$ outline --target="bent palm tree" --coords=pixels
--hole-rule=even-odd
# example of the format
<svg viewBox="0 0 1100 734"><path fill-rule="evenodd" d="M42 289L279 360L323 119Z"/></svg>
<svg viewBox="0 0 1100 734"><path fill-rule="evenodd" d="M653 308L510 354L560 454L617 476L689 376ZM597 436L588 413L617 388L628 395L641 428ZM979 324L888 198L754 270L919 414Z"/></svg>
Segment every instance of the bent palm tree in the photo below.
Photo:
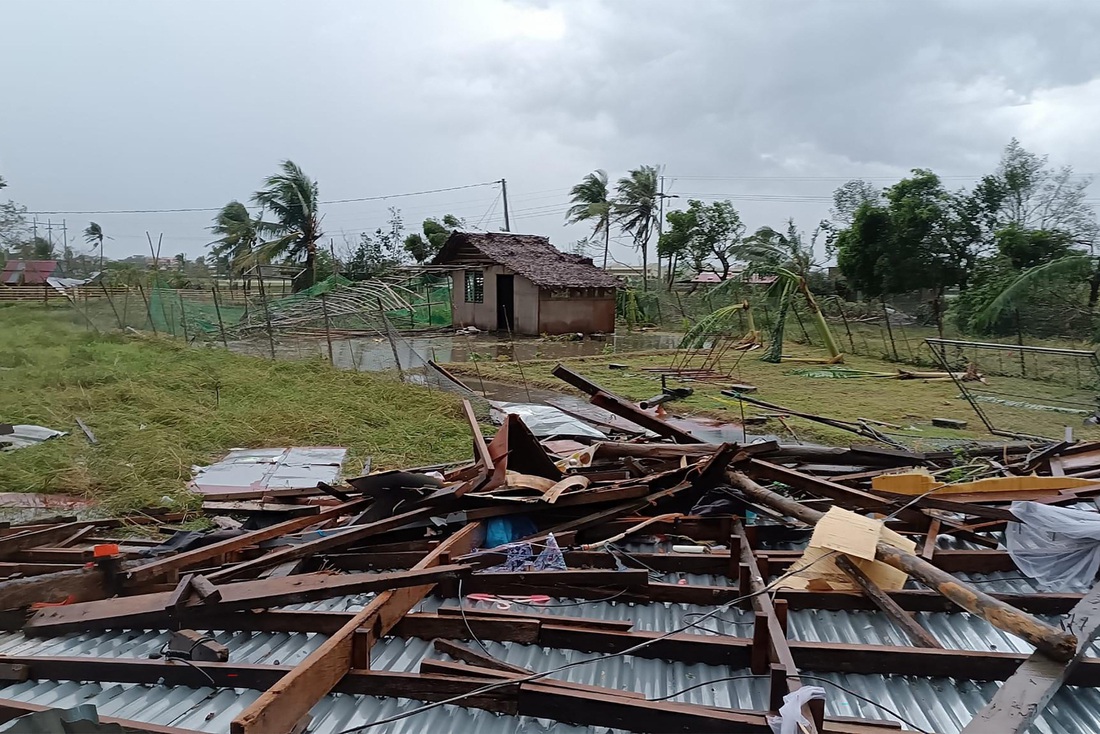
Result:
<svg viewBox="0 0 1100 734"><path fill-rule="evenodd" d="M648 243L656 224L659 198L659 174L657 166L644 165L628 172L627 176L618 180L616 187L616 196L613 206L614 215L624 232L632 235L635 245L642 252L643 289L648 289Z"/></svg>
<svg viewBox="0 0 1100 734"><path fill-rule="evenodd" d="M763 227L746 239L734 252L737 257L749 263L751 273L773 276L777 278L769 293L779 302L779 316L773 332L770 348L762 359L766 361L779 362L781 355L783 329L786 313L795 292L800 292L803 296L817 332L830 356L829 362L843 362L842 354L807 282L807 276L813 266L813 241L818 235L815 231L810 247L806 246L792 219L788 221L787 233L781 233L769 227ZM727 287L724 282L720 289Z"/></svg>
<svg viewBox="0 0 1100 734"><path fill-rule="evenodd" d="M572 187L570 192L572 205L566 212L566 223L573 224L594 220L593 237L598 237L602 232L604 239L603 268L607 268L609 251L610 226L612 210L612 203L609 196L608 175L606 171L599 169L584 177L580 183Z"/></svg>
<svg viewBox="0 0 1100 734"><path fill-rule="evenodd" d="M99 267L102 271L103 263L103 243L106 238L100 225L95 222L90 222L88 227L85 228L83 234L85 242L93 247L93 252L97 247L99 251Z"/></svg>
<svg viewBox="0 0 1100 734"><path fill-rule="evenodd" d="M263 188L253 195L252 200L272 216L274 221L262 220L255 225L260 236L269 235L274 238L260 245L258 256L267 261L280 256L295 262L301 262L304 268L294 280L292 289L296 292L312 286L315 278L316 244L322 235L320 224L318 185L294 162L287 160L282 163L281 172L265 179Z"/></svg>
<svg viewBox="0 0 1100 734"><path fill-rule="evenodd" d="M235 274L244 277L247 292L250 279L243 274L256 263L255 248L259 240L257 225L258 220L253 219L244 205L234 200L225 205L217 214L210 229L212 233L220 237L209 245L216 263L221 258L227 263L230 277Z"/></svg>

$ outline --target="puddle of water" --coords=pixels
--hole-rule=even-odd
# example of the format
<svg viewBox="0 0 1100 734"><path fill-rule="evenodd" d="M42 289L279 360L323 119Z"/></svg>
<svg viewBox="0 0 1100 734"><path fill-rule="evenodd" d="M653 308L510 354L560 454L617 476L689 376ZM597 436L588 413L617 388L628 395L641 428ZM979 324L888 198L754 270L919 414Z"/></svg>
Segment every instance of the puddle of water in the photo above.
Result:
<svg viewBox="0 0 1100 734"><path fill-rule="evenodd" d="M489 333L466 336L443 335L406 337L398 341L397 351L403 367L419 365L425 359L431 359L439 363L468 362L475 353L479 359L490 361L505 357L510 360L555 359L626 352L674 349L681 339L680 335L669 333L642 332L573 341L551 341L533 338L502 339ZM394 369L393 349L388 340L381 338L357 338L332 342L334 363L339 367L372 371Z"/></svg>
<svg viewBox="0 0 1100 734"><path fill-rule="evenodd" d="M397 356L405 370L415 372L429 359L439 363L468 362L473 354L486 361L504 357L513 360L551 359L675 348L682 337L676 333L639 332L573 341L551 341L535 338L502 339L493 334L413 336L399 339L396 345ZM583 397L558 391L479 379L467 374L462 380L478 394L494 401L545 404L630 430L633 425L592 405ZM387 339L380 336L333 340L333 362L338 368L365 371L386 371L394 369L394 348ZM760 437L749 433L747 440L741 425L704 418L667 416L667 421L709 443L742 442ZM303 339L279 342L276 352L280 359L327 354L327 343L322 339ZM408 374L406 378L413 382L422 382L422 375ZM256 346L239 350L257 354Z"/></svg>

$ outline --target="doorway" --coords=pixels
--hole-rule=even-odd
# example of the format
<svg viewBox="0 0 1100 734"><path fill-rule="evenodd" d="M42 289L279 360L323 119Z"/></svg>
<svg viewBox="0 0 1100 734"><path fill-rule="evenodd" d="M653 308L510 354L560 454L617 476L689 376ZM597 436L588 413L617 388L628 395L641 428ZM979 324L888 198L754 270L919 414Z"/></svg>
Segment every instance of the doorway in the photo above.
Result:
<svg viewBox="0 0 1100 734"><path fill-rule="evenodd" d="M514 312L514 276L497 274L496 279L497 319L497 330L514 331L515 327Z"/></svg>

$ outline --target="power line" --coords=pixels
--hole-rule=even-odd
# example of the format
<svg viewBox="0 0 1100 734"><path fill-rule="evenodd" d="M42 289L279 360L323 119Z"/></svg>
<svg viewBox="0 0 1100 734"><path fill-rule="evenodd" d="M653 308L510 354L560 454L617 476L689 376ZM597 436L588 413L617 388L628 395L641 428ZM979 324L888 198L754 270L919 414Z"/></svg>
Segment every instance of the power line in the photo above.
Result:
<svg viewBox="0 0 1100 734"><path fill-rule="evenodd" d="M220 212L223 207L191 208L108 210L49 210L29 211L25 213L37 215L44 214L48 215L61 214L81 215L104 214L143 214ZM325 205L375 201L445 192L478 187L493 186L499 185L499 181L492 181L465 185L402 193L321 201L318 203Z"/></svg>

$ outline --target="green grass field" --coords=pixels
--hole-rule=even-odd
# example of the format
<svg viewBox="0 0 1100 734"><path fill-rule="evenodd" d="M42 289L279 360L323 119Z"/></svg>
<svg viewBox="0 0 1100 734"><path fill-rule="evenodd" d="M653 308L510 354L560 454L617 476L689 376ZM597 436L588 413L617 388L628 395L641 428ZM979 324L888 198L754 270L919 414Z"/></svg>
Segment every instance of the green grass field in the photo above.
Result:
<svg viewBox="0 0 1100 734"><path fill-rule="evenodd" d="M754 397L795 410L852 421L861 417L903 426L904 442L919 448L925 439L991 438L978 418L952 381L906 380L879 378L812 378L791 373L814 365L791 363L772 364L760 361L761 350L745 353L732 352L722 361L726 369L732 368L732 379L721 382L697 381L682 383L695 389L692 397L670 404L670 412L687 415L702 415L738 423L741 409L737 401L719 394L734 381L758 386ZM609 390L637 402L660 393L660 374L643 368L668 367L673 361L673 352L637 355L627 353L562 360L563 364ZM1082 424L1083 416L982 404L996 428L1061 439L1065 425L1072 425L1076 437L1100 439L1100 429ZM532 360L521 363L497 361L446 365L447 369L463 376L476 389L478 370L483 378L519 384L525 379L532 386L573 392L566 384L550 375L558 360ZM1071 397L1081 399L1083 391L1064 384L990 375L986 388L1024 396L1029 403L1037 404ZM800 439L845 445L868 441L851 433L793 417L787 421ZM898 368L913 368L866 357L846 356L844 366L859 370L896 373ZM932 417L968 420L967 430L940 429L931 425ZM779 421L771 420L755 432L770 432L789 439L791 435ZM821 351L790 344L785 353L803 357L822 357ZM746 417L776 412L745 403ZM626 370L608 369L609 361L628 365Z"/></svg>
<svg viewBox="0 0 1100 734"><path fill-rule="evenodd" d="M0 491L67 493L99 500L106 510L115 512L160 504L165 494L177 502L195 501L183 489L194 465L213 461L230 448L296 445L333 445L350 447L346 472L355 473L370 456L376 469L454 461L469 454L470 439L458 399L404 384L386 375L337 371L320 359L274 362L213 348L193 347L162 337L93 333L68 308L18 304L0 308L0 422L36 424L70 432L68 436L24 449L0 453ZM94 433L99 443L91 446L74 421L79 416Z"/></svg>

